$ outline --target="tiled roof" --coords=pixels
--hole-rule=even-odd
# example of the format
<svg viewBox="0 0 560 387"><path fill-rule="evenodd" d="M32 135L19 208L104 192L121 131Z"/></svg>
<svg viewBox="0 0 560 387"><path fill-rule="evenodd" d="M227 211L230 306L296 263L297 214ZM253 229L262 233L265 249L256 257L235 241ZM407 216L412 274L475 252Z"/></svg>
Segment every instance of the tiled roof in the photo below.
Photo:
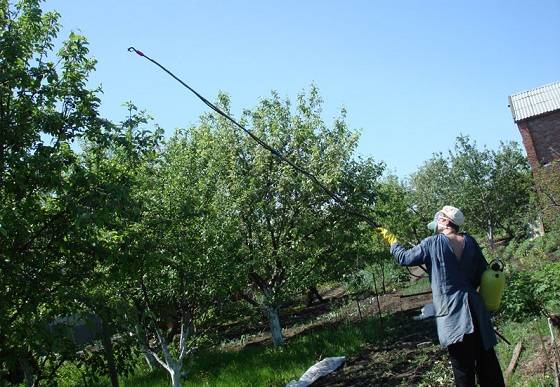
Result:
<svg viewBox="0 0 560 387"><path fill-rule="evenodd" d="M515 94L509 97L509 105L511 109L514 121L517 122L528 118L557 110L560 110L560 82L557 82L546 85L530 90Z"/></svg>

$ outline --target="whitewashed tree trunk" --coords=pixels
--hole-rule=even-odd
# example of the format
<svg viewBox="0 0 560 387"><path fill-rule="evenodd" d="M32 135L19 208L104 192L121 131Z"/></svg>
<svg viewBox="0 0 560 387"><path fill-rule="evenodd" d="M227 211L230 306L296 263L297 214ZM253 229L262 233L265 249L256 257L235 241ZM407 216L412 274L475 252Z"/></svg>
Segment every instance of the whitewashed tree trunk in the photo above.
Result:
<svg viewBox="0 0 560 387"><path fill-rule="evenodd" d="M273 345L275 346L280 346L284 344L284 339L282 334L282 330L279 317L279 313L278 308L270 307L266 307L266 311L268 316L271 333Z"/></svg>
<svg viewBox="0 0 560 387"><path fill-rule="evenodd" d="M180 383L181 373L181 364L179 363L175 363L171 368L169 371L171 376L172 384L173 387L181 387L181 381Z"/></svg>
<svg viewBox="0 0 560 387"><path fill-rule="evenodd" d="M492 251L494 247L494 240L493 225L491 221L489 219L488 222L488 228L487 235L489 247Z"/></svg>
<svg viewBox="0 0 560 387"><path fill-rule="evenodd" d="M154 326L155 332L163 354L163 359L158 356L156 352L150 351L153 356L168 372L170 374L173 387L181 387L181 371L183 366L183 362L186 356L192 356L195 349L194 347L187 350L187 344L186 340L190 334L190 330L183 318L181 321L181 332L179 344L179 353L177 358L174 357L169 350L168 344L160 329L156 326Z"/></svg>

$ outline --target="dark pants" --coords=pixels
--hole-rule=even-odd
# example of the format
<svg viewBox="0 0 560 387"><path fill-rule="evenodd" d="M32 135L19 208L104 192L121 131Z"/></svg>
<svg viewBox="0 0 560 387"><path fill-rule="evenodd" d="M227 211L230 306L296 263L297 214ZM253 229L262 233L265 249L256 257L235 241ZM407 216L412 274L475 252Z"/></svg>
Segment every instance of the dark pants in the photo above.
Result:
<svg viewBox="0 0 560 387"><path fill-rule="evenodd" d="M462 342L456 343L448 346L448 350L453 370L456 387L467 387L475 386L475 373L480 387L488 386L497 387L505 386L501 369L495 352L493 348L486 351L483 346L476 322L475 323L475 331L471 334L465 335ZM477 320L473 315L473 320Z"/></svg>

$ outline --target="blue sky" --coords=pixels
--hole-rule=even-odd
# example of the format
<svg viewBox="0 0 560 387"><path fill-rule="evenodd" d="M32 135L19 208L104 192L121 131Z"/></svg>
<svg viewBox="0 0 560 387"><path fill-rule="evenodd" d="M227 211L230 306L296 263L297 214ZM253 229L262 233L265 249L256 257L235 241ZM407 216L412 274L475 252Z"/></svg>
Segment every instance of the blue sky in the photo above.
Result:
<svg viewBox="0 0 560 387"><path fill-rule="evenodd" d="M434 153L450 149L459 133L471 136L480 146L497 147L500 141L522 141L507 106L508 95L560 80L560 1L556 0L384 1L329 1L325 0L237 1L50 0L44 8L57 10L62 14L63 36L74 30L88 37L92 55L98 59L97 71L91 78L92 84L103 86L102 114L117 122L128 114L122 103L129 100L146 109L169 134L176 128L196 123L199 115L207 110L197 99L149 62L127 52L127 48L132 45L159 61L212 101L221 89L232 97L232 112L237 118L244 108L250 108L273 90L291 99L314 82L324 98L324 120L330 123L342 106L348 110L348 126L362 131L358 154L384 161L392 171L403 177L413 172Z"/></svg>

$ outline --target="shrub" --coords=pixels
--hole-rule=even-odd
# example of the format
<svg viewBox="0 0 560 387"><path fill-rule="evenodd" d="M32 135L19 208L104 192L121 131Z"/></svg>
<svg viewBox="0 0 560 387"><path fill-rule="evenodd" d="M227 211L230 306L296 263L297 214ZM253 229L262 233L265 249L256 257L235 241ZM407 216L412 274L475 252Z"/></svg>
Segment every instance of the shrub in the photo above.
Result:
<svg viewBox="0 0 560 387"><path fill-rule="evenodd" d="M560 312L560 262L553 262L547 264L540 270L532 274L534 285L533 293L535 298L545 309Z"/></svg>
<svg viewBox="0 0 560 387"><path fill-rule="evenodd" d="M549 258L556 259L560 258L560 230L554 230L545 234L543 242L544 244L543 248L545 252L549 255Z"/></svg>
<svg viewBox="0 0 560 387"><path fill-rule="evenodd" d="M499 315L511 320L518 321L539 315L542 308L551 311L560 312L560 262L551 262L544 265L538 270L532 272L524 271L517 271L512 273L508 279L507 284L502 301L502 306Z"/></svg>
<svg viewBox="0 0 560 387"><path fill-rule="evenodd" d="M530 274L523 271L517 271L512 273L508 279L501 305L500 316L513 321L519 321L531 316L538 315L540 311L538 303L535 302L534 293L535 284Z"/></svg>
<svg viewBox="0 0 560 387"><path fill-rule="evenodd" d="M513 241L503 248L495 251L495 255L504 261L511 268L522 269L526 270L529 269L534 271L539 270L545 265L552 261L558 261L560 258L560 231L549 231L544 236L531 239L527 239L522 241Z"/></svg>

